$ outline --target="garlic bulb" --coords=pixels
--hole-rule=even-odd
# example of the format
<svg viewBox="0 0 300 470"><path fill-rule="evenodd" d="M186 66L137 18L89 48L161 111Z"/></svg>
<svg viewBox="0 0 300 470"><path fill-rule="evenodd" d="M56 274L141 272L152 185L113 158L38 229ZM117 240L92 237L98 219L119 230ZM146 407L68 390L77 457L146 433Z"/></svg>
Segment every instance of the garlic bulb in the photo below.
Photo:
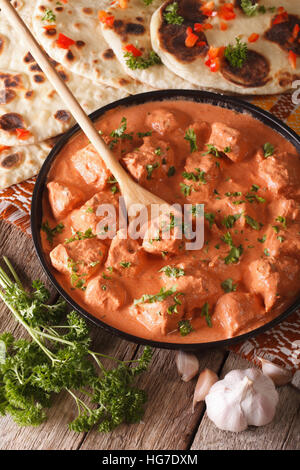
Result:
<svg viewBox="0 0 300 470"><path fill-rule="evenodd" d="M276 408L278 401L278 394L271 379L263 374L259 369L247 369L245 370L235 370L228 373L224 378L213 385L205 399L207 407L207 415L215 424L219 429L235 432L239 432L247 429L248 425L262 426L271 422L274 417Z"/></svg>
<svg viewBox="0 0 300 470"><path fill-rule="evenodd" d="M176 355L176 361L177 369L181 378L184 382L188 382L190 380L198 373L199 367L199 362L197 358L194 354L181 351L178 351Z"/></svg>
<svg viewBox="0 0 300 470"><path fill-rule="evenodd" d="M205 368L200 374L198 378L194 393L192 410L194 413L194 408L196 403L205 399L205 398L213 384L214 384L219 380L217 374L209 369Z"/></svg>
<svg viewBox="0 0 300 470"><path fill-rule="evenodd" d="M275 385L280 386L284 385L288 383L292 380L293 376L292 372L281 367L263 358L256 356L259 361L261 362L263 374L269 377L273 381Z"/></svg>

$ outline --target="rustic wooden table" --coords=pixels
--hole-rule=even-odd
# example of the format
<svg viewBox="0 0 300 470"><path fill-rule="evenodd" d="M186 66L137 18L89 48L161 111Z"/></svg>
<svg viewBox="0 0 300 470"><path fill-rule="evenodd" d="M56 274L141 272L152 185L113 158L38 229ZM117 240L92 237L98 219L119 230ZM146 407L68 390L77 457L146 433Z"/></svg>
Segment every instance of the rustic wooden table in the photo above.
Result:
<svg viewBox="0 0 300 470"><path fill-rule="evenodd" d="M139 449L154 450L201 450L232 449L236 450L277 449L291 450L300 449L299 391L290 384L279 389L280 400L275 418L271 424L260 428L250 428L244 432L236 434L218 430L207 417L203 404L199 404L192 414L192 399L195 380L184 384L178 376L174 360L175 352L156 349L153 359L149 372L140 378L140 383L146 390L149 398L143 422L137 425L123 426L110 434L100 434L95 431L78 434L69 431L67 425L74 415L74 403L70 397L62 394L57 399L55 404L49 412L49 420L38 428L20 428L8 417L0 418L0 449L21 449L58 450L62 449L133 450ZM5 255L11 259L22 279L28 286L32 279L42 279L50 287L37 259L31 239L12 226L0 221L0 256ZM232 369L249 367L249 363L233 354L223 350L211 350L198 355L201 369L208 367L222 376ZM120 339L94 327L94 348L99 351L129 359L138 354L140 347ZM5 306L0 304L0 332L10 331L17 335L24 335L24 330L18 326Z"/></svg>

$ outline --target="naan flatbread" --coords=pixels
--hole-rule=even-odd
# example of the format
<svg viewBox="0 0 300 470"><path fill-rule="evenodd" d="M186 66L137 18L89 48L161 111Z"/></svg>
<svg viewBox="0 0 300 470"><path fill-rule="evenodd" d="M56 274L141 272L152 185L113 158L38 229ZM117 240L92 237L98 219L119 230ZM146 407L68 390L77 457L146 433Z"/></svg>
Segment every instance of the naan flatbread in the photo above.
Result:
<svg viewBox="0 0 300 470"><path fill-rule="evenodd" d="M228 28L222 32L220 28L220 16L206 17L200 9L205 2L198 0L178 0L178 15L184 18L183 24L169 24L165 18L167 8L175 2L168 0L153 14L151 22L151 36L153 48L165 65L181 77L202 88L221 90L242 94L274 94L283 92L292 88L292 82L300 78L300 32L294 29L296 24L300 25L300 0L290 0L286 3L279 0L263 0L257 4L265 6L266 12L247 17L241 8L241 0L236 0L234 11L236 18L225 22ZM210 46L217 47L235 45L237 36L248 46L248 52L247 59L242 68L232 67L224 57L221 61L220 71L213 72L205 63ZM288 14L288 20L272 25L272 21L279 12L273 11L273 7L280 8L283 4ZM187 36L186 31L189 26L199 38L199 44L192 47L186 47L185 42ZM210 23L214 27L196 34L194 28L195 23L205 24ZM288 57L289 49L298 56L296 68L292 67ZM252 43L247 40L254 33L259 34L259 39ZM213 3L217 12L224 2L217 0ZM296 34L293 42L289 41L294 32ZM253 5L257 2L251 0Z"/></svg>
<svg viewBox="0 0 300 470"><path fill-rule="evenodd" d="M126 45L131 44L143 52L143 57L148 58L152 48L150 36L150 23L152 14L161 4L161 0L155 0L147 6L143 0L129 0L127 8L121 9L117 1L107 11L108 15L113 15L115 19L112 28L102 23L102 29L103 35L106 41L110 46L128 74L132 77L154 88L163 89L171 88L172 89L185 89L196 88L188 82L179 77L162 64L158 65L152 65L145 69L133 69L128 67L124 49Z"/></svg>
<svg viewBox="0 0 300 470"><path fill-rule="evenodd" d="M0 16L0 145L10 146L17 145L27 145L43 141L51 137L62 133L69 129L75 122L65 105L51 85L31 55L21 39L7 21L1 11ZM87 78L76 75L66 69L57 62L51 61L56 69L87 113L91 112L104 105L127 95L123 89L117 89L96 84ZM31 27L27 15L22 15L22 9L28 7L29 2L23 0L19 12Z"/></svg>
<svg viewBox="0 0 300 470"><path fill-rule="evenodd" d="M39 144L25 145L21 145L9 147L4 147L0 148L0 190L1 190L30 178L38 173L44 161L54 144L55 143L51 140Z"/></svg>
<svg viewBox="0 0 300 470"><path fill-rule="evenodd" d="M76 0L62 5L50 0L30 0L34 10L33 21L34 32L40 43L51 57L73 72L99 83L118 88L132 94L150 91L149 87L129 77L117 59L111 47L107 44L102 35L100 22L98 18L98 11L106 9L111 2L104 0ZM67 49L57 47L57 40L60 33L76 42ZM49 21L43 19L48 11L51 11L55 20ZM47 25L51 29L44 29Z"/></svg>

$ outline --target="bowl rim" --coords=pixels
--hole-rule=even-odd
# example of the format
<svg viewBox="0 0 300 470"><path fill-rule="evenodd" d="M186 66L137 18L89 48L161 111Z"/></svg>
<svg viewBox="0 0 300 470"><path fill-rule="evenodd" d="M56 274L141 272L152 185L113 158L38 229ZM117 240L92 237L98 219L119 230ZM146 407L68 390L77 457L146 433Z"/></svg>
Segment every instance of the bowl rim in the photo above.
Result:
<svg viewBox="0 0 300 470"><path fill-rule="evenodd" d="M32 197L31 212L31 231L35 249L38 258L48 278L58 292L71 306L88 320L97 326L114 335L131 342L163 349L179 349L189 351L216 348L227 348L232 345L243 342L274 327L300 307L300 297L282 313L270 321L259 327L240 335L230 338L203 343L178 343L157 341L141 337L125 332L102 321L94 316L76 302L64 289L59 283L49 269L48 263L42 249L40 233L42 218L42 199L49 170L56 157L64 146L75 134L81 130L79 125L75 124L71 129L64 134L53 147L45 160L37 177ZM282 121L268 112L252 104L237 97L200 90L173 90L166 90L152 91L135 95L131 95L103 106L89 115L94 122L108 111L122 106L128 107L154 101L183 100L219 106L241 113L249 114L280 134L284 138L293 144L300 154L300 136Z"/></svg>

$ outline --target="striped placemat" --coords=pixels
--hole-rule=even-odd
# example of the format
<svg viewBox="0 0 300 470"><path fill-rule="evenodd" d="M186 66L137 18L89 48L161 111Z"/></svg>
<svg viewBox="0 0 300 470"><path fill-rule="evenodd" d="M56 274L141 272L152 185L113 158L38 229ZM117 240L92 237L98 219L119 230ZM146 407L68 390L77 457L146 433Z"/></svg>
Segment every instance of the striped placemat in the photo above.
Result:
<svg viewBox="0 0 300 470"><path fill-rule="evenodd" d="M250 361L258 364L257 356L265 358L295 372L299 370L300 356L300 310L295 312L277 326L267 332L231 348L231 350L239 354ZM9 222L15 225L30 236L30 214L31 198L35 182L35 177L24 182L14 185L7 189L0 191L0 218ZM293 102L293 92L282 95L250 98L248 101L255 105L260 107L286 122L286 123L300 135L300 103Z"/></svg>

